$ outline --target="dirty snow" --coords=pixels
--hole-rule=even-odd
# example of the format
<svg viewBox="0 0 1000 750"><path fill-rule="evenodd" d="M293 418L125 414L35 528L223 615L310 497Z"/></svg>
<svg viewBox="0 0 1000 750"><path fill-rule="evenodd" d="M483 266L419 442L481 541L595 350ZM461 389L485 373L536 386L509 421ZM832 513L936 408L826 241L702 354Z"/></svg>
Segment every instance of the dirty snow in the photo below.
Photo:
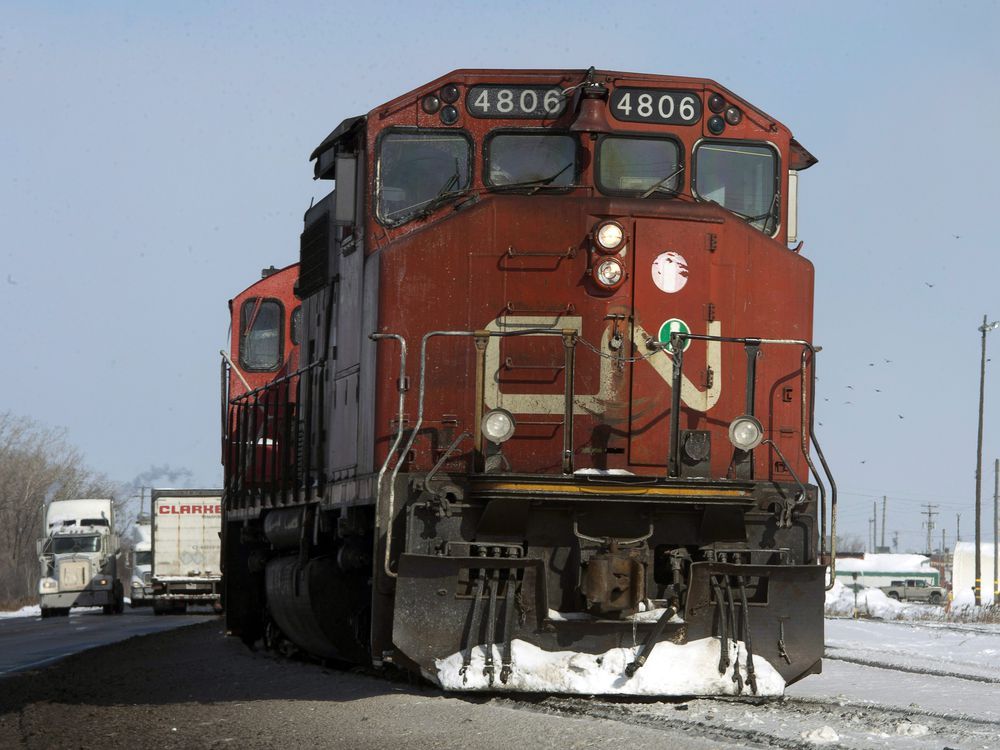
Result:
<svg viewBox="0 0 1000 750"><path fill-rule="evenodd" d="M703 695L736 694L732 665L723 676L719 674L720 640L707 638L680 645L663 641L656 645L644 666L630 679L625 675L625 667L633 661L638 648L616 648L599 655L568 651L548 652L521 640L514 640L512 646L513 670L506 685L500 682L501 658L499 647L493 649L496 678L491 686L484 670L485 646L473 648L471 663L465 675L461 674L463 657L460 652L436 661L437 681L444 689L470 691L477 690L498 690L595 695L615 694L632 695ZM784 680L765 658L756 655L753 660L759 695L780 696L784 689ZM746 650L741 642L730 646L731 658L738 657L741 676L746 679ZM749 686L744 686L744 692L750 694Z"/></svg>
<svg viewBox="0 0 1000 750"><path fill-rule="evenodd" d="M801 737L808 742L816 744L826 744L839 742L840 737L834 729L825 725L823 727L816 729L801 732Z"/></svg>
<svg viewBox="0 0 1000 750"><path fill-rule="evenodd" d="M41 615L40 606L38 605L27 605L18 610L12 611L0 611L0 619L28 617L37 617Z"/></svg>

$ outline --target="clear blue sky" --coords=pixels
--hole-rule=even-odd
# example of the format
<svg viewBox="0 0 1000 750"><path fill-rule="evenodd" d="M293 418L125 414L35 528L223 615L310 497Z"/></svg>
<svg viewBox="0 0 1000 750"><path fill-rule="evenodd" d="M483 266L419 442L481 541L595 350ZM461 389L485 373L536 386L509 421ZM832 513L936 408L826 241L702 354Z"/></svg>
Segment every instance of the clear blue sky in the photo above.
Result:
<svg viewBox="0 0 1000 750"><path fill-rule="evenodd" d="M847 531L865 536L872 497L889 495L889 532L900 531L900 549L922 549L921 503L936 503L951 546L959 511L964 540L972 537L980 317L1000 318L997 212L1000 151L993 142L1000 129L1000 9L993 3L524 3L134 3L5 2L0 10L0 340L4 358L0 407L63 427L96 469L126 481L162 463L190 471L189 484L219 483L218 350L226 344L227 301L267 265L295 262L303 210L326 189L312 181L308 153L337 123L457 67L595 67L714 78L786 123L821 162L801 177L800 234L817 269L815 341L823 346L819 408L822 442L842 487L841 520ZM1000 374L991 362L987 377L984 495L991 501L994 457L1000 455ZM1000 330L989 344L1000 363Z"/></svg>

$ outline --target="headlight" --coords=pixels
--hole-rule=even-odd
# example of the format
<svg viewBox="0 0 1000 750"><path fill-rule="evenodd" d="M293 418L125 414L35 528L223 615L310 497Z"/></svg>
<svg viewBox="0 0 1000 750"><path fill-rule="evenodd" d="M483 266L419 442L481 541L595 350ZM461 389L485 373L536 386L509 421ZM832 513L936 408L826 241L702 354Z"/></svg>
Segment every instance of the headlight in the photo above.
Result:
<svg viewBox="0 0 1000 750"><path fill-rule="evenodd" d="M54 590L58 589L58 584L56 580L49 577L40 579L40 590L45 591Z"/></svg>
<svg viewBox="0 0 1000 750"><path fill-rule="evenodd" d="M606 221L599 224L596 229L594 236L597 250L606 253L615 253L621 250L625 242L625 235L623 226L615 221Z"/></svg>
<svg viewBox="0 0 1000 750"><path fill-rule="evenodd" d="M763 439L763 429L761 424L755 417L748 415L742 415L733 420L729 427L729 439L736 448L745 451L749 451L758 446Z"/></svg>
<svg viewBox="0 0 1000 750"><path fill-rule="evenodd" d="M724 116L726 121L730 125L736 126L742 121L743 115L741 110L735 106L731 106L726 109Z"/></svg>
<svg viewBox="0 0 1000 750"><path fill-rule="evenodd" d="M601 261L594 270L594 279L603 286L609 288L617 287L623 281L624 275L624 269L620 261L615 258L608 258Z"/></svg>
<svg viewBox="0 0 1000 750"><path fill-rule="evenodd" d="M142 584L140 581L134 580L133 580L131 584L131 588L134 589L140 589L142 588Z"/></svg>
<svg viewBox="0 0 1000 750"><path fill-rule="evenodd" d="M512 414L508 411L504 409L495 409L490 411L483 417L482 424L482 430L489 441L498 444L503 443L511 438L514 432L516 424Z"/></svg>

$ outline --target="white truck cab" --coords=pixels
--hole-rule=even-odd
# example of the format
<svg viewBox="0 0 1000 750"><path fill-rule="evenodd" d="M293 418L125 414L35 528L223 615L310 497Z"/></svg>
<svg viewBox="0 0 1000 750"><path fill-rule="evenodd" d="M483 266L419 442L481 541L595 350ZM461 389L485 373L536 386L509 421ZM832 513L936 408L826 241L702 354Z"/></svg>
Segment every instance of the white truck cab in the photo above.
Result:
<svg viewBox="0 0 1000 750"><path fill-rule="evenodd" d="M66 615L72 607L102 606L105 614L120 614L124 609L124 588L118 574L120 547L114 524L114 505L111 499L74 499L51 502L45 510L45 537L37 543L40 565L39 595L42 617Z"/></svg>
<svg viewBox="0 0 1000 750"><path fill-rule="evenodd" d="M148 522L139 522L135 528L136 539L131 554L131 563L130 604L132 608L151 605L153 600L152 575L152 525Z"/></svg>

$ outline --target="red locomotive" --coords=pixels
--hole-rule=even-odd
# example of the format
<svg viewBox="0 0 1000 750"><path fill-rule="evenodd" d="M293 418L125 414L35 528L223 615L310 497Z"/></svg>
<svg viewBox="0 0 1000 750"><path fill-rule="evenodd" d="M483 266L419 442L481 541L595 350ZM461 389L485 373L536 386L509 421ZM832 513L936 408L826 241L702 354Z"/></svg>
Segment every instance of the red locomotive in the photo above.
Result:
<svg viewBox="0 0 1000 750"><path fill-rule="evenodd" d="M794 248L797 175L816 162L781 123L711 80L590 70L586 71L458 70L339 125L313 152L316 179L336 180L336 189L306 212L295 292L302 304L300 364L248 396L231 389L225 441L238 449L226 462L225 549L227 628L249 641L290 642L319 657L400 665L451 688L667 693L679 688L667 673L712 654L704 692L768 691L821 669L825 540L837 493L812 431L816 349L812 337L813 265ZM594 673L587 679L539 683L530 666L575 658Z"/></svg>
<svg viewBox="0 0 1000 750"><path fill-rule="evenodd" d="M226 483L243 489L266 486L276 491L275 477L293 477L295 455L292 411L297 394L293 381L298 366L302 308L294 292L299 266L293 264L281 269L271 267L262 271L261 279L229 301L231 320L230 353L223 352L222 390L224 395L223 430L223 463L226 469ZM293 485L286 481L284 488L290 489ZM241 406L229 408L235 402Z"/></svg>

